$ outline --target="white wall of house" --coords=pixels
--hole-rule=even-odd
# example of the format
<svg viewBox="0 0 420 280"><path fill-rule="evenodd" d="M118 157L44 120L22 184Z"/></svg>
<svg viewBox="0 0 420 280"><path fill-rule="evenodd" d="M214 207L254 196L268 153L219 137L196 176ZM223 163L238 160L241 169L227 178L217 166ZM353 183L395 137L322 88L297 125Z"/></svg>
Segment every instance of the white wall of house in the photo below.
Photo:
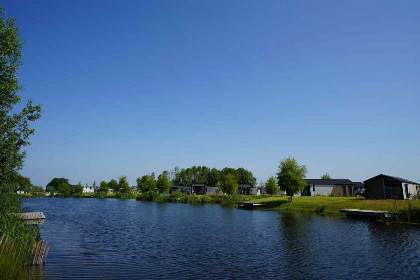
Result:
<svg viewBox="0 0 420 280"><path fill-rule="evenodd" d="M417 195L417 189L415 184L402 183L402 186L404 199L412 199L414 195ZM407 185L408 192L407 194L406 190L407 192L406 187Z"/></svg>
<svg viewBox="0 0 420 280"><path fill-rule="evenodd" d="M251 188L250 194L253 195L260 195L261 194L260 189L256 188Z"/></svg>
<svg viewBox="0 0 420 280"><path fill-rule="evenodd" d="M94 188L92 187L83 187L83 193L93 193L94 192Z"/></svg>
<svg viewBox="0 0 420 280"><path fill-rule="evenodd" d="M331 195L334 185L312 185L310 186L311 196L322 195L328 196Z"/></svg>

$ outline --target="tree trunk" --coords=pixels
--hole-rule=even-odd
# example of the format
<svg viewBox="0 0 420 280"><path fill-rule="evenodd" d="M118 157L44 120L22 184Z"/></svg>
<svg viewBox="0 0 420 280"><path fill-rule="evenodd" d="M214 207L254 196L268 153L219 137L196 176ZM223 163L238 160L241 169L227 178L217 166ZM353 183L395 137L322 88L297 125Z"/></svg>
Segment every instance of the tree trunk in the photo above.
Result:
<svg viewBox="0 0 420 280"><path fill-rule="evenodd" d="M292 201L293 196L291 194L290 199L291 203Z"/></svg>

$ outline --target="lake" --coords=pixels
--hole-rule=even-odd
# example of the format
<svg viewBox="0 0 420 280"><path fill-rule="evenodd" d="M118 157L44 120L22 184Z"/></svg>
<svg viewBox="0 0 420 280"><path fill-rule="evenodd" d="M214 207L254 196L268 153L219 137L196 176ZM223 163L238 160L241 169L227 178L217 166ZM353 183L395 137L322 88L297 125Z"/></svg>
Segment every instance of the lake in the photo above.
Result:
<svg viewBox="0 0 420 280"><path fill-rule="evenodd" d="M41 239L52 242L44 272L47 279L207 279L420 279L420 227L361 220L351 220L343 217L314 215L297 213L285 213L229 208L216 205L163 204L131 200L109 199L85 199L35 198L22 200L24 208L34 211L43 211L46 217L45 223L40 226Z"/></svg>

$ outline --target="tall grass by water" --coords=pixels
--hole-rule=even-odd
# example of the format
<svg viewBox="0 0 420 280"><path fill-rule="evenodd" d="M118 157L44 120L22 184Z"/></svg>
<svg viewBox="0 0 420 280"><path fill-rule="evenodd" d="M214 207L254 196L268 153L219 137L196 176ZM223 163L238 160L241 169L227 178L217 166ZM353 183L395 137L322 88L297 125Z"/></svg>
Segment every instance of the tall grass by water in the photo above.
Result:
<svg viewBox="0 0 420 280"><path fill-rule="evenodd" d="M25 264L27 260L28 254L37 238L39 232L37 225L26 225L22 219L12 214L15 213L21 212L21 203L17 195L9 194L0 194L0 279L35 279L36 277L29 274L25 268Z"/></svg>

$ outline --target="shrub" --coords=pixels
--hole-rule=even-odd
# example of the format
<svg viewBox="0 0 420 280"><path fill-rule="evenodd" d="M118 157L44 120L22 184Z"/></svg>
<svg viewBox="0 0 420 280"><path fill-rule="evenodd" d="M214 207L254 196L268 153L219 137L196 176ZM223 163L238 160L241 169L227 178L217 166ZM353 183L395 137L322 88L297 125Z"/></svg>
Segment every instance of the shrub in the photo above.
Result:
<svg viewBox="0 0 420 280"><path fill-rule="evenodd" d="M125 199L135 199L136 197L136 195L132 193L128 193L116 192L115 196L116 198Z"/></svg>
<svg viewBox="0 0 420 280"><path fill-rule="evenodd" d="M95 197L98 198L102 199L107 198L107 193L105 192L100 192L96 193Z"/></svg>
<svg viewBox="0 0 420 280"><path fill-rule="evenodd" d="M141 200L146 201L152 201L158 196L156 192L152 191L148 191L144 193L143 193L141 197Z"/></svg>

